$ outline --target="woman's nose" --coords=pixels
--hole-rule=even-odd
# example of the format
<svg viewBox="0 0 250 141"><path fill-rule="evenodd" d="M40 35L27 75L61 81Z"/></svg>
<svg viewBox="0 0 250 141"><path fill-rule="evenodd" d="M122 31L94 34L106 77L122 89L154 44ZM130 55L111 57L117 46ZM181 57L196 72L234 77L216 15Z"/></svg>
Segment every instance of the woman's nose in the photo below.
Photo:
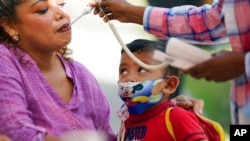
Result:
<svg viewBox="0 0 250 141"><path fill-rule="evenodd" d="M56 10L57 8L55 15L56 20L59 20L65 18L65 14L63 10L61 8L57 7Z"/></svg>
<svg viewBox="0 0 250 141"><path fill-rule="evenodd" d="M54 0L50 0L50 5L52 8L55 15L55 19L58 20L65 18L65 13L60 4L59 4Z"/></svg>

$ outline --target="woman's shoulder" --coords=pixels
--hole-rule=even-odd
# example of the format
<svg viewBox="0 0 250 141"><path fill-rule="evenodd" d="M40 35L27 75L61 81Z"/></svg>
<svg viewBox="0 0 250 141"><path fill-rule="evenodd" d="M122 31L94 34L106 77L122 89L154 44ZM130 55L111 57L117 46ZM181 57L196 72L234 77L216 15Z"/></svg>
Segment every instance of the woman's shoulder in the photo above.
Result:
<svg viewBox="0 0 250 141"><path fill-rule="evenodd" d="M9 54L10 52L7 46L3 44L0 44L0 53L1 55L5 54Z"/></svg>
<svg viewBox="0 0 250 141"><path fill-rule="evenodd" d="M0 56L1 60L0 58L1 63L5 62L5 63L9 62L10 64L10 60L12 60L14 55L11 51L11 49L7 46L3 44L0 44Z"/></svg>

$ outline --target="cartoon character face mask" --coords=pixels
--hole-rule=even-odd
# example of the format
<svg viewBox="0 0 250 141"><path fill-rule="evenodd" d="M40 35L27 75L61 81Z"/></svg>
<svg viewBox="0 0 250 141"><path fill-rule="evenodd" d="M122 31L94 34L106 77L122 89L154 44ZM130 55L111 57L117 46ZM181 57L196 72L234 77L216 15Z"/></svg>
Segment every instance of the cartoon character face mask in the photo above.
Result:
<svg viewBox="0 0 250 141"><path fill-rule="evenodd" d="M128 108L129 113L132 114L137 115L142 113L149 108L155 105L162 99L163 95L161 92L161 90L157 90L158 87L160 83L158 82L162 82L163 79L159 79L155 80L140 82L123 82L125 83L120 82L118 83L119 85L119 95L120 97L125 103Z"/></svg>

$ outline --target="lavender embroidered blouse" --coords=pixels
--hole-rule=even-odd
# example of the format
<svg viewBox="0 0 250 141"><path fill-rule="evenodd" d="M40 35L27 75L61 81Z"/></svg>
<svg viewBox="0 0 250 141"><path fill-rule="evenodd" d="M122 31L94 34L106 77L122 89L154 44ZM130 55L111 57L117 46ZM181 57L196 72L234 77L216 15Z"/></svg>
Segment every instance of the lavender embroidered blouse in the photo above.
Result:
<svg viewBox="0 0 250 141"><path fill-rule="evenodd" d="M38 141L43 141L46 133L59 136L69 131L76 130L100 130L106 132L109 136L111 141L116 139L109 123L110 117L110 108L107 100L97 81L91 73L81 64L75 61L71 61L61 58L62 63L64 64L67 76L73 80L74 86L73 94L70 102L65 103L48 83L46 79L44 78L37 65L31 57L20 50L12 48L9 49L0 44L0 134L4 134L9 136L15 141L30 141L35 139Z"/></svg>

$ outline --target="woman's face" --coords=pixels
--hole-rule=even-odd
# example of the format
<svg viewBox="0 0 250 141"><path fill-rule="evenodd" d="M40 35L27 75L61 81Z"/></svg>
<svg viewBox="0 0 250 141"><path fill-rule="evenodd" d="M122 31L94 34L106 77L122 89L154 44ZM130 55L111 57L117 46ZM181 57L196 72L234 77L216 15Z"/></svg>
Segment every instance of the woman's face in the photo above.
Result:
<svg viewBox="0 0 250 141"><path fill-rule="evenodd" d="M20 36L20 40L19 44L22 49L28 52L54 51L66 46L70 42L71 38L71 33L70 18L68 14L63 10L64 4L64 0L25 0L25 2L21 4L16 7L18 17L20 22L17 23L16 28L16 34Z"/></svg>

